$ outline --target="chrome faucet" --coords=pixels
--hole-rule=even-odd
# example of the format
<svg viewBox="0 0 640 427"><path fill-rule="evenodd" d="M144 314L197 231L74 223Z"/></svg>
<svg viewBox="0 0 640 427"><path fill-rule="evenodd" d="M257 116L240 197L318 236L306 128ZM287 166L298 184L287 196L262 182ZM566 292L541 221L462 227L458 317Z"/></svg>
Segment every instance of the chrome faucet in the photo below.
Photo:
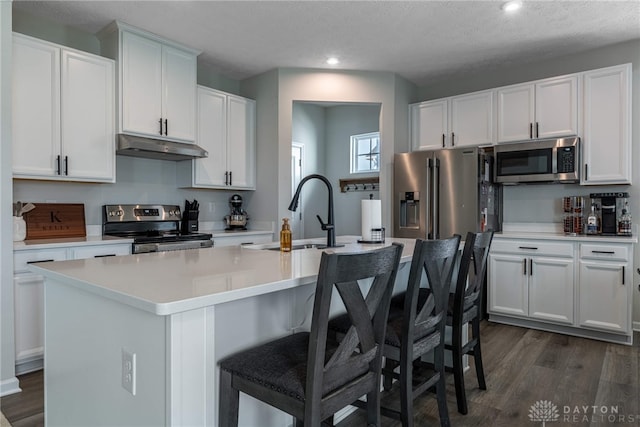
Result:
<svg viewBox="0 0 640 427"><path fill-rule="evenodd" d="M298 204L300 193L303 186L309 179L318 179L324 182L328 189L328 218L327 223L324 223L319 215L315 215L320 222L322 230L327 231L327 241L326 248L341 246L343 245L336 245L334 217L333 198L333 192L331 184L327 178L318 174L312 174L305 177L300 181L292 200L288 208L291 211L296 211Z"/></svg>

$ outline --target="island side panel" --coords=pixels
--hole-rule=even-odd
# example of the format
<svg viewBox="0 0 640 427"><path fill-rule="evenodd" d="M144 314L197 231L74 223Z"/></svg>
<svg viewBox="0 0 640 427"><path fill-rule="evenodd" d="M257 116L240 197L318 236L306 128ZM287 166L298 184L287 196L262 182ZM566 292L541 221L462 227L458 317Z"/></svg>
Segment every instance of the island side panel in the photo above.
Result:
<svg viewBox="0 0 640 427"><path fill-rule="evenodd" d="M49 426L90 425L130 426L143 425L166 426L166 413L163 409L166 404L166 319L96 295L51 279L46 279L45 287L45 424ZM136 396L132 395L122 387L122 348L136 354Z"/></svg>
<svg viewBox="0 0 640 427"><path fill-rule="evenodd" d="M225 303L215 306L215 359L214 376L215 390L210 393L212 399L211 403L215 409L216 422L212 424L217 426L219 374L218 361L232 354L292 333L292 328L300 323L303 319L293 319L292 307L295 302L294 295L298 291L291 289ZM291 416L259 401L241 393L239 407L239 427L254 427L258 426L287 427L291 425L293 421Z"/></svg>

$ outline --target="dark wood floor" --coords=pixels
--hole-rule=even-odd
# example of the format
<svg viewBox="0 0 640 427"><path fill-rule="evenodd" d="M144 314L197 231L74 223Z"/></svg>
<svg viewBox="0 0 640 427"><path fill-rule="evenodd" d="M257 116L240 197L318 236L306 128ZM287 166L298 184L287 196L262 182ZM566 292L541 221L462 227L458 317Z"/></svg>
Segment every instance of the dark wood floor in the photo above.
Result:
<svg viewBox="0 0 640 427"><path fill-rule="evenodd" d="M457 413L452 376L448 376L447 389L450 419L453 426L475 426L534 427L543 425L541 421L534 422L529 419L530 408L539 401L551 401L557 408L559 415L558 421L548 423L548 427L573 426L640 426L640 379L639 375L640 353L640 334L636 333L633 347L485 322L482 326L483 357L488 390L478 390L473 368L465 375L469 412L465 417ZM19 376L22 392L0 399L1 409L13 427L43 426L43 388L42 371ZM415 426L440 426L434 395L426 394L415 401ZM360 427L367 424L361 413L356 413L340 423L338 427ZM397 407L396 393L392 390L384 399L383 404ZM400 422L383 417L383 427L401 427ZM564 414L566 406L570 409L570 414ZM612 410L617 410L617 414L610 418ZM594 413L593 405L598 408Z"/></svg>

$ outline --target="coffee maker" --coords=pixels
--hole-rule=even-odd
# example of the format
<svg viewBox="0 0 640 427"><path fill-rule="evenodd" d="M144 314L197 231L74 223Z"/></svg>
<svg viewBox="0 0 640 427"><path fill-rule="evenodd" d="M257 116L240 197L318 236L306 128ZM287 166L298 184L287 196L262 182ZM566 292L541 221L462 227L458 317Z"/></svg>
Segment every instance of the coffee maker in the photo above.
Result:
<svg viewBox="0 0 640 427"><path fill-rule="evenodd" d="M226 230L230 231L232 230L234 231L247 230L246 226L249 219L247 212L242 208L243 201L242 197L238 194L233 194L229 200L229 204L231 208L231 213L224 217L226 224Z"/></svg>
<svg viewBox="0 0 640 427"><path fill-rule="evenodd" d="M622 229L619 225L627 221L626 217L630 218L629 205L628 203L629 193L625 192L609 192L607 193L590 193L591 205L597 205L600 212L601 222L601 234L606 235L628 235L630 232L630 224L628 224L629 231L626 224Z"/></svg>

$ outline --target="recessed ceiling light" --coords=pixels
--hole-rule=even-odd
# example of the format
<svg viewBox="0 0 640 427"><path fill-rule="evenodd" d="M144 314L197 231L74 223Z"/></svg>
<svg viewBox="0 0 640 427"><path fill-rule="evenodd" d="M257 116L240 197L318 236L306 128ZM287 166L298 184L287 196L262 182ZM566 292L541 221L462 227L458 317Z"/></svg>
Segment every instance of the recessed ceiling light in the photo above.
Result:
<svg viewBox="0 0 640 427"><path fill-rule="evenodd" d="M512 12L516 11L522 7L522 2L519 0L514 0L506 2L502 5L502 10L506 12Z"/></svg>
<svg viewBox="0 0 640 427"><path fill-rule="evenodd" d="M336 65L340 62L338 58L334 57L329 57L326 61L327 64L332 65Z"/></svg>

